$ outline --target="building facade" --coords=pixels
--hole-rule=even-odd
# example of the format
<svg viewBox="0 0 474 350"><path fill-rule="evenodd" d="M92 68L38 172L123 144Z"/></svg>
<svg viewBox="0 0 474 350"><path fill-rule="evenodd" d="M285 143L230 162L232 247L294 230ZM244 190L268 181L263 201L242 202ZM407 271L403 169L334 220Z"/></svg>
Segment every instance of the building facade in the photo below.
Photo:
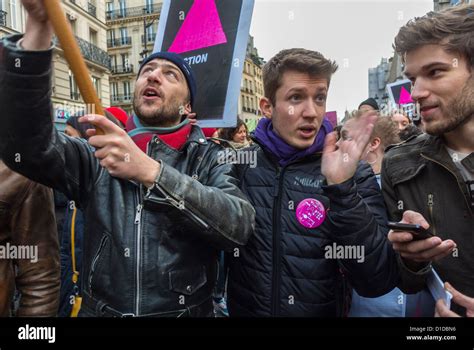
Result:
<svg viewBox="0 0 474 350"><path fill-rule="evenodd" d="M258 51L254 45L254 39L250 35L248 40L246 56L241 84L241 91L239 99L238 113L238 117L242 119L247 125L250 131L254 129L258 121L262 116L259 106L260 99L264 96L264 91L262 75L262 70L264 63L263 59L258 55Z"/></svg>
<svg viewBox="0 0 474 350"><path fill-rule="evenodd" d="M395 53L390 59L382 58L380 64L374 68L369 68L368 76L369 86L369 96L375 99L380 106L389 103L389 98L386 87L386 85L405 78L403 78L403 67L400 56Z"/></svg>
<svg viewBox="0 0 474 350"><path fill-rule="evenodd" d="M158 0L110 0L105 3L106 8L105 12L107 29L107 49L111 59L110 95L111 105L120 107L125 110L128 114L132 114L132 105L133 93L135 86L135 82L139 66L144 57L152 53L158 25L158 21L162 6L162 2Z"/></svg>
<svg viewBox="0 0 474 350"><path fill-rule="evenodd" d="M390 69L390 64L388 58L382 58L380 63L377 67L369 68L368 79L369 77L369 96L375 99L379 105L388 102L388 95L386 90L387 80Z"/></svg>
<svg viewBox="0 0 474 350"><path fill-rule="evenodd" d="M63 0L62 4L67 17L89 71L92 80L101 102L104 107L110 106L109 89L110 59L106 50L105 6L101 0ZM64 57L63 51L56 38L53 54L52 99L54 110L54 121L59 130L63 130L68 117L82 111L87 110L91 111L84 103L81 97L74 77ZM0 0L0 37L7 35L24 32L26 15L20 0Z"/></svg>

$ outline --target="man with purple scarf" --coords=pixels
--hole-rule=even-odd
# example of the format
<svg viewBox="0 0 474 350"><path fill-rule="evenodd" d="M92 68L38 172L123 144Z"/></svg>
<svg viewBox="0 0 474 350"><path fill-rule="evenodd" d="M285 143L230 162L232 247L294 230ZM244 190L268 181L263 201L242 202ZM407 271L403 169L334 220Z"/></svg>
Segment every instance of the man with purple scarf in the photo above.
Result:
<svg viewBox="0 0 474 350"><path fill-rule="evenodd" d="M398 280L398 270L395 254L387 239L386 214L383 199L374 175L369 165L360 162L361 155L369 140L375 118L374 112L367 113L358 119L354 138L337 141L329 121L324 118L329 84L337 65L317 52L301 49L282 50L266 64L263 70L265 96L259 103L265 118L260 121L253 136L255 144L244 152L256 152L256 166L239 164L237 173L240 180L240 186L256 210L256 224L255 233L244 247L236 247L229 257L228 307L231 317L302 317L335 317L347 314L349 283L360 295L371 297L382 295L394 288Z"/></svg>

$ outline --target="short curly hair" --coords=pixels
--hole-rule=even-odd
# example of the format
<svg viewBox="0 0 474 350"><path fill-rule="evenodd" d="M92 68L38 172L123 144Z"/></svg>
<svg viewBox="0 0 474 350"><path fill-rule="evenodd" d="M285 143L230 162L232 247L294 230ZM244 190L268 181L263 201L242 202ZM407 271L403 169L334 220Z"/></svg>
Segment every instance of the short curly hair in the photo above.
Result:
<svg viewBox="0 0 474 350"><path fill-rule="evenodd" d="M281 85L283 74L287 71L295 71L305 73L312 77L319 76L327 78L329 84L332 76L338 68L338 65L333 61L326 59L320 52L297 48L294 48L281 51L269 60L264 66L262 71L264 87L264 94L274 106L276 102L275 98L276 92Z"/></svg>

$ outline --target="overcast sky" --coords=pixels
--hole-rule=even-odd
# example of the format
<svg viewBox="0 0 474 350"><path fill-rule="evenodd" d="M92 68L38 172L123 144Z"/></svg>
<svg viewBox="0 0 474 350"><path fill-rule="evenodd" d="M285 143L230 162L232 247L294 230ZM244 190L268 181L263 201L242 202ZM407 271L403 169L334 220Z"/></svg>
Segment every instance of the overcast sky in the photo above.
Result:
<svg viewBox="0 0 474 350"><path fill-rule="evenodd" d="M335 60L339 65L339 69L332 79L327 104L327 111L337 110L339 120L343 118L345 109L356 109L360 102L368 98L368 68L376 67L380 62L382 57L389 58L393 55L392 42L398 31L408 20L433 10L433 0L407 0L403 1L377 0L370 1L340 0L255 0L255 4L250 33L254 38L259 54L267 61L280 50L295 47L300 47L319 51L328 58Z"/></svg>

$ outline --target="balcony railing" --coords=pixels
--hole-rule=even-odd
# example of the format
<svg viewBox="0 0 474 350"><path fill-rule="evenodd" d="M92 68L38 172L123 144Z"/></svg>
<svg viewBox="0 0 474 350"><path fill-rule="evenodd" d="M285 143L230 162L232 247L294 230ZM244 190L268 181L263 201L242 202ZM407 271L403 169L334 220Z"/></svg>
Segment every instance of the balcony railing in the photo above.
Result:
<svg viewBox="0 0 474 350"><path fill-rule="evenodd" d="M247 107L244 107L242 108L244 112L253 113L253 114L257 114L258 111L255 109Z"/></svg>
<svg viewBox="0 0 474 350"><path fill-rule="evenodd" d="M107 42L107 47L118 47L122 46L131 45L131 37L119 37L121 38L112 39L108 39Z"/></svg>
<svg viewBox="0 0 474 350"><path fill-rule="evenodd" d="M97 10L95 5L89 2L88 3L88 13L95 17L97 17Z"/></svg>
<svg viewBox="0 0 474 350"><path fill-rule="evenodd" d="M153 42L155 41L156 33L150 33L146 35L147 42ZM144 39L145 41L145 35L141 35L141 41L143 45L145 43Z"/></svg>
<svg viewBox="0 0 474 350"><path fill-rule="evenodd" d="M97 9L95 5L93 3L89 2L87 4L87 9L84 8L83 5L80 4L83 2L79 1L79 2L75 0L70 0L70 2L80 7L94 17L98 18L97 17Z"/></svg>
<svg viewBox="0 0 474 350"><path fill-rule="evenodd" d="M133 65L129 64L131 65L119 66L112 66L111 71L112 74L125 74L134 73Z"/></svg>
<svg viewBox="0 0 474 350"><path fill-rule="evenodd" d="M106 20L114 20L124 18L135 17L139 17L144 15L153 14L157 14L161 12L162 4L156 4L156 5L144 7L138 6L140 7L134 7L124 8L116 10L110 11L106 11Z"/></svg>
<svg viewBox="0 0 474 350"><path fill-rule="evenodd" d="M92 44L87 41L76 36L75 37L83 57L88 60L104 67L111 70L111 59L107 52ZM59 41L56 36L53 40L56 46L60 47Z"/></svg>
<svg viewBox="0 0 474 350"><path fill-rule="evenodd" d="M132 94L120 94L116 95L111 95L110 99L112 104L125 103L131 103L132 99Z"/></svg>
<svg viewBox="0 0 474 350"><path fill-rule="evenodd" d="M71 91L70 93L70 97L72 100L79 101L81 98L81 94L79 92L75 92Z"/></svg>
<svg viewBox="0 0 474 350"><path fill-rule="evenodd" d="M0 11L0 26L6 26L7 24L7 12L3 11Z"/></svg>

